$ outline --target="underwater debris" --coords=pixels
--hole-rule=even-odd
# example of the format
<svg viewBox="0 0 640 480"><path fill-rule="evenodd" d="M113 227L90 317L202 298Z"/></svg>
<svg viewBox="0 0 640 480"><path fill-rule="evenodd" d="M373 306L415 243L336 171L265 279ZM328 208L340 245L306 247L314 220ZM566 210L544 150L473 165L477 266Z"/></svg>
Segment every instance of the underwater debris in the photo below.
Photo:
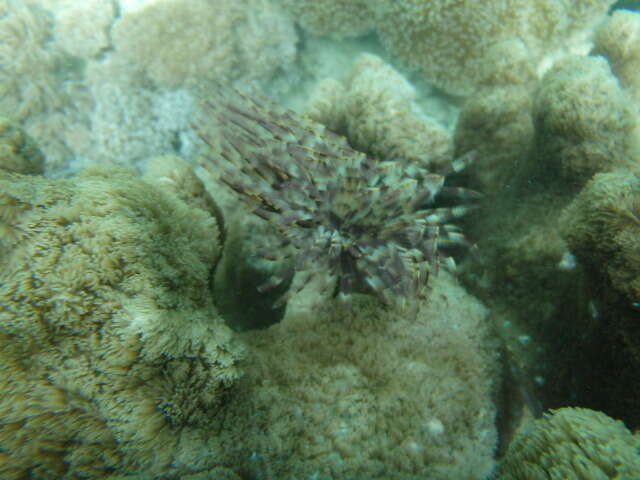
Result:
<svg viewBox="0 0 640 480"><path fill-rule="evenodd" d="M448 222L467 213L472 207L460 202L479 198L477 193L466 189L446 187L444 175L427 174L419 178L410 178L401 164L371 158L351 148L346 140L319 124L267 100L257 100L221 86L212 99L202 102L203 113L209 117L195 127L201 137L211 148L203 167L220 172L222 181L234 191L251 207L254 214L270 222L278 233L258 247L258 256L270 261L293 260L282 274L273 276L258 289L266 291L276 287L296 273L288 291L277 300L274 306L281 306L294 294L300 291L323 269L318 266L325 264L325 274L320 278L323 294L333 290L334 295L348 301L350 293L373 293L389 304L420 295L430 275L437 270L440 249L468 244L459 228ZM459 171L473 159L471 154L452 162L451 171ZM218 129L214 134L203 129L212 120ZM446 199L446 206L439 205L440 199Z"/></svg>

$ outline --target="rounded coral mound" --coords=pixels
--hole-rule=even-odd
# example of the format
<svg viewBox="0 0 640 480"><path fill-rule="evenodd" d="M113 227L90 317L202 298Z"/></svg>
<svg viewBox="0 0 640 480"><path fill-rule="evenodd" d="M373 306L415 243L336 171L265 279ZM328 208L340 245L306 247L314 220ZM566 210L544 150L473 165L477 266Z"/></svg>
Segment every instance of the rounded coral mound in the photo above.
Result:
<svg viewBox="0 0 640 480"><path fill-rule="evenodd" d="M332 131L346 137L351 147L382 160L394 160L402 164L415 175L426 175L430 171L446 170L451 160L451 134L443 125L421 108L417 101L418 94L413 86L396 70L376 55L364 53L357 57L353 67L341 81L327 79L319 84L311 98L307 114L314 120L324 125Z"/></svg>
<svg viewBox="0 0 640 480"><path fill-rule="evenodd" d="M219 206L207 191L204 184L195 173L190 163L177 155L161 155L150 160L146 165L144 173L144 180L162 189L166 192L170 192L192 207L201 209L211 214L216 220L219 231L219 242L224 244L226 228L223 215Z"/></svg>
<svg viewBox="0 0 640 480"><path fill-rule="evenodd" d="M606 171L627 163L632 148L633 130L637 124L637 116L627 97L604 59L600 57L580 57L574 56L557 63L544 77L536 94L534 105L534 117L537 141L541 158L572 183L582 184L597 172Z"/></svg>
<svg viewBox="0 0 640 480"><path fill-rule="evenodd" d="M307 30L318 35L327 35L337 38L355 37L371 32L375 25L375 17L370 6L370 2L363 0L314 0L310 2L295 0L280 0L281 4L296 17L297 21Z"/></svg>
<svg viewBox="0 0 640 480"><path fill-rule="evenodd" d="M493 457L497 439L493 399L499 367L485 308L464 291L447 272L443 271L433 281L433 296L422 305L415 320L392 310L383 310L375 297L355 294L351 308L336 300L311 309L316 295L303 293L290 301L284 320L270 328L241 333L252 353L247 360L244 377L238 382L238 392L226 413L235 430L221 433L229 449L236 452L232 470L246 472L253 463L256 471L244 478L352 480L486 480L494 466Z"/></svg>
<svg viewBox="0 0 640 480"><path fill-rule="evenodd" d="M477 157L468 171L476 184L481 186L479 190L487 194L496 194L508 186L516 176L521 163L530 152L535 134L531 112L532 101L529 89L521 86L511 86L502 88L488 89L482 94L470 96L463 105L456 125L455 136L456 153L476 151Z"/></svg>
<svg viewBox="0 0 640 480"><path fill-rule="evenodd" d="M564 234L572 250L581 262L589 268L599 286L599 291L605 293L610 300L619 301L628 306L640 303L640 175L624 170L599 174L590 181L564 213Z"/></svg>
<svg viewBox="0 0 640 480"><path fill-rule="evenodd" d="M478 83L493 75L497 64L489 61L496 46L502 50L505 40L521 39L531 61L535 63L540 62L545 54L565 47L566 41L581 31L587 30L604 15L612 1L580 0L545 0L533 2L525 0L506 0L479 2L470 0L409 1L378 0L378 28L383 42L389 50L410 66L421 69L430 81L451 93L460 94L469 93ZM509 53L501 51L520 60L522 50L520 45ZM513 71L513 63L505 63L505 67Z"/></svg>
<svg viewBox="0 0 640 480"><path fill-rule="evenodd" d="M214 80L255 82L272 76L279 67L283 67L292 61L295 55L295 34L292 23L284 13L273 8L269 0L244 0L231 2L227 0L195 0L189 1L160 0L151 2L130 2L118 21L113 24L112 35L116 59L123 60L143 72L157 85L174 88L196 80Z"/></svg>
<svg viewBox="0 0 640 480"><path fill-rule="evenodd" d="M0 362L3 366L0 389L0 476L4 479L102 478L106 473L133 474L144 472L147 479L168 472L179 474L208 467L215 453L197 457L212 436L209 427L235 379L239 376L237 361L242 353L212 305L209 292L210 270L220 253L217 221L206 211L190 207L175 196L152 187L125 170L102 169L88 172L74 180L58 181L0 173Z"/></svg>
<svg viewBox="0 0 640 480"><path fill-rule="evenodd" d="M631 479L640 478L640 438L634 437L622 422L614 420L601 412L580 408L564 408L555 411L536 421L532 428L515 439L499 469L497 480L530 480L563 479L587 480L598 479Z"/></svg>
<svg viewBox="0 0 640 480"><path fill-rule="evenodd" d="M640 99L640 54L638 43L640 39L640 13L627 10L616 10L596 32L595 45L592 54L605 56L611 65L612 69L623 85L636 99Z"/></svg>

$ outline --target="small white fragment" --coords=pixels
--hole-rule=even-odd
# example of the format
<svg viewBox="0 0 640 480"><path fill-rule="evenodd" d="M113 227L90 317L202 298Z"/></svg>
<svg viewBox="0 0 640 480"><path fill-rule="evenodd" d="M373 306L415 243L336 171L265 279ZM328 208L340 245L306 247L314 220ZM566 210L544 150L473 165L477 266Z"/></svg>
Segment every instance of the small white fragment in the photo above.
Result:
<svg viewBox="0 0 640 480"><path fill-rule="evenodd" d="M453 257L445 257L444 266L448 271L454 273L456 270L456 263Z"/></svg>
<svg viewBox="0 0 640 480"><path fill-rule="evenodd" d="M565 252L560 260L557 265L557 269L564 271L570 271L576 268L577 264L577 259L573 254L569 252Z"/></svg>
<svg viewBox="0 0 640 480"><path fill-rule="evenodd" d="M546 383L546 379L543 377L539 375L534 377L534 382L539 385L542 386Z"/></svg>
<svg viewBox="0 0 640 480"><path fill-rule="evenodd" d="M437 418L431 418L427 423L423 425L423 431L424 431L433 437L439 437L444 434L445 428L442 422Z"/></svg>
<svg viewBox="0 0 640 480"><path fill-rule="evenodd" d="M528 335L522 335L518 336L518 340L522 345L526 345L531 342L531 337Z"/></svg>

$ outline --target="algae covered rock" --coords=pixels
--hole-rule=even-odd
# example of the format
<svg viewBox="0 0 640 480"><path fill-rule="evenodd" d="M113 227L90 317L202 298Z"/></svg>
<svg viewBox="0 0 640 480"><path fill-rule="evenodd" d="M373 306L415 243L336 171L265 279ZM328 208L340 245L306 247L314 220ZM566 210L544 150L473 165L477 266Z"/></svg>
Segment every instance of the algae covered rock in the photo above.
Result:
<svg viewBox="0 0 640 480"><path fill-rule="evenodd" d="M137 179L129 170L97 169L63 182L0 172L0 363L4 366L0 384L0 476L4 479L104 478L107 473L126 475L143 473L146 479L169 473L182 474L212 466L216 454L207 447L207 455L199 455L214 435L209 429L231 386L240 375L237 364L242 351L212 305L209 289L211 268L220 254L218 224L213 216Z"/></svg>

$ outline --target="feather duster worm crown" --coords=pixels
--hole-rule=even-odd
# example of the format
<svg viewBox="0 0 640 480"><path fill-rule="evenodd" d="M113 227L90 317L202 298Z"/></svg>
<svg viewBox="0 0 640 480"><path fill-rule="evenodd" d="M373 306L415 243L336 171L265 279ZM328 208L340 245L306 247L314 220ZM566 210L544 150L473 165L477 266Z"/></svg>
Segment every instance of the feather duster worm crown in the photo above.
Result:
<svg viewBox="0 0 640 480"><path fill-rule="evenodd" d="M311 281L314 276L321 274L323 288L347 300L352 292L375 293L386 303L407 299L420 293L437 266L440 247L467 244L464 235L449 221L465 214L471 207L463 205L439 207L436 200L446 196L449 201L474 199L479 195L467 189L445 187L443 175L426 174L420 178L410 178L402 164L372 159L348 146L347 141L319 124L267 100L256 100L231 89L219 88L213 98L202 102L203 115L215 124L214 133L207 133L202 126L194 125L200 136L212 148L203 166L218 172L223 182L249 204L254 214L268 221L277 231L257 252L260 257L273 261L292 258L291 267L285 274L271 277L260 289L270 290L295 273L290 289L275 303L280 306ZM472 154L452 162L452 170L460 170L471 160Z"/></svg>

